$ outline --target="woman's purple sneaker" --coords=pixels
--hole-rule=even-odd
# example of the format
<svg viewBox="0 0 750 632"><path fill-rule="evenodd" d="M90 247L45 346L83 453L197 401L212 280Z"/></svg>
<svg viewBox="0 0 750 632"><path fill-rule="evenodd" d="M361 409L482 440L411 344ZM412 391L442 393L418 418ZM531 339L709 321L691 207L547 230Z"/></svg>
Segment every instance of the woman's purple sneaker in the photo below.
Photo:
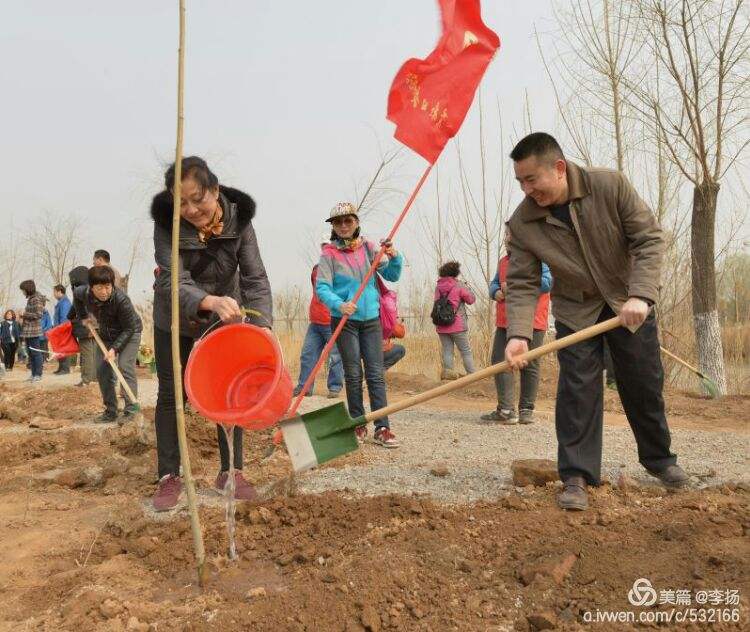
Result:
<svg viewBox="0 0 750 632"><path fill-rule="evenodd" d="M182 491L182 485L180 477L172 473L161 478L158 484L158 488L153 498L153 503L154 509L158 512L171 510L178 505Z"/></svg>
<svg viewBox="0 0 750 632"><path fill-rule="evenodd" d="M257 499L257 493L254 487L245 480L241 471L235 470L235 492L234 496L236 500L240 500L251 501ZM220 472L215 482L215 488L220 492L225 493L228 480L228 472Z"/></svg>

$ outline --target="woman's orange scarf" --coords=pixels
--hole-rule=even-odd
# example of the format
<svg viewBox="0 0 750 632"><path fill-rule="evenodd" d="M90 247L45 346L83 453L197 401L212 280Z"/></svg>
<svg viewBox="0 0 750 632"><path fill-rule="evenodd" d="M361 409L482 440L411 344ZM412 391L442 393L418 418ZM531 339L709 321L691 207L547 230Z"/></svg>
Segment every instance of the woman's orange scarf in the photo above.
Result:
<svg viewBox="0 0 750 632"><path fill-rule="evenodd" d="M205 227L198 229L198 236L200 241L204 243L211 237L220 235L223 231L223 210L220 203L217 202L217 209L210 223L205 226Z"/></svg>

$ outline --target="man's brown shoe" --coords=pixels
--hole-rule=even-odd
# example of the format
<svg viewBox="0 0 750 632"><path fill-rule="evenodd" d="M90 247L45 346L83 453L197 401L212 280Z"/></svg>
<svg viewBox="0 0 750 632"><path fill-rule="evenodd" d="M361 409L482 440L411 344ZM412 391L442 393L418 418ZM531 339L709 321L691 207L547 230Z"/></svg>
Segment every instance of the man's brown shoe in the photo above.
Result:
<svg viewBox="0 0 750 632"><path fill-rule="evenodd" d="M557 496L558 504L563 510L582 511L588 509L588 504L585 478L578 476L574 476L563 481L563 491Z"/></svg>
<svg viewBox="0 0 750 632"><path fill-rule="evenodd" d="M647 469L647 472L661 481L664 486L671 488L678 488L686 486L689 482L689 477L685 471L679 466L675 464L668 466L662 470L658 471Z"/></svg>

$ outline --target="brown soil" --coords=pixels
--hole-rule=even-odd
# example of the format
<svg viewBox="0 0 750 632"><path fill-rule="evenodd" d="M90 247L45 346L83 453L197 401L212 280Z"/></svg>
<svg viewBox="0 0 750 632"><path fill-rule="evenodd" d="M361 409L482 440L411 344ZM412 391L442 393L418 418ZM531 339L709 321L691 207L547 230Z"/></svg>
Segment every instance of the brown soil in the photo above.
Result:
<svg viewBox="0 0 750 632"><path fill-rule="evenodd" d="M530 630L548 618L565 630L590 629L581 622L584 611L628 610L627 593L636 578L648 577L657 589L732 589L741 591L741 624L717 624L713 630L745 630L750 589L750 491L734 485L698 492L670 493L655 488L603 487L592 492L592 511L568 516L554 507L555 485L514 493L498 501L449 508L421 498L394 496L351 498L344 494L296 495L283 454L262 460L270 445L270 431L256 432L246 443L247 478L267 490L263 501L238 508L237 539L240 561L228 562L223 508L207 505L200 508L210 572L204 589L197 588L189 523L184 513L158 520L144 507L153 491L154 449L139 442L132 430L75 423L100 411L96 390L67 388L54 391L0 391L0 402L22 411L19 421L0 420L0 630L261 630ZM215 426L190 414L188 425L194 471L204 497L216 472ZM26 424L39 413L66 421L67 427L51 431L26 429ZM424 385L394 375L388 377L401 394ZM351 464L364 457L357 453L335 464ZM696 412L714 404L695 399ZM596 629L629 629L621 624ZM675 629L706 629L682 625Z"/></svg>

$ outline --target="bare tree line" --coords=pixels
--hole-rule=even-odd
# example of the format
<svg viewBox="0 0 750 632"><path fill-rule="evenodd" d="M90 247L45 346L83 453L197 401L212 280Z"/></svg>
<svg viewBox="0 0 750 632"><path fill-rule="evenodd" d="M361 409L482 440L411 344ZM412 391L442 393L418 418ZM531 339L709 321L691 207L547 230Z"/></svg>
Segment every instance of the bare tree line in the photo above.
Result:
<svg viewBox="0 0 750 632"><path fill-rule="evenodd" d="M22 306L25 301L17 285L24 279L33 279L41 293L49 296L54 285L69 285L69 271L77 265L90 266L93 251L90 247L84 219L76 213L59 213L44 211L29 221L23 237L19 238L12 222L0 243L3 255L0 265L0 309ZM128 258L121 269L123 284L125 291L133 271L142 258L141 235L140 231L131 239L128 249Z"/></svg>
<svg viewBox="0 0 750 632"><path fill-rule="evenodd" d="M727 391L717 304L717 260L728 254L739 229L739 221L728 227L725 244L717 249L717 218L721 185L741 160L748 145L748 87L749 67L748 12L745 0L722 1L654 0L580 0L556 3L554 33L536 36L567 138L584 164L612 165L638 181L667 232L668 244L660 317L666 321L690 299L699 367L713 378L723 393ZM724 210L733 203L724 196Z"/></svg>

